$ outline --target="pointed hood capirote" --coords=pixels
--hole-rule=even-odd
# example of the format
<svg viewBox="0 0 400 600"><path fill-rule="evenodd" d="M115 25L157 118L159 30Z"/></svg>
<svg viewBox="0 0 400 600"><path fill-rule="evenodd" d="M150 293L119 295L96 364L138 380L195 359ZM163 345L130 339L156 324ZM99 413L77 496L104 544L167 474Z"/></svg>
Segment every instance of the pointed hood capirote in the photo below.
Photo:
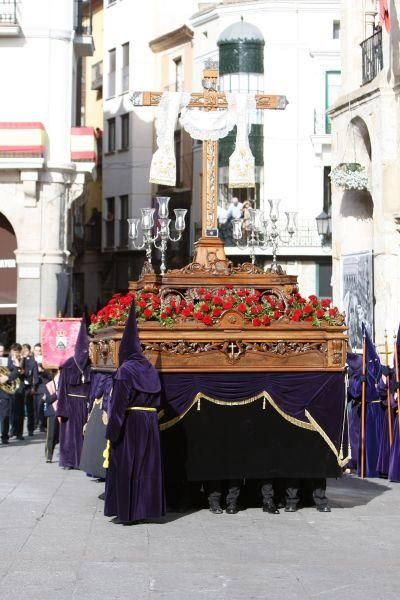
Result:
<svg viewBox="0 0 400 600"><path fill-rule="evenodd" d="M146 393L150 393L155 394L160 392L161 386L158 374L155 368L143 354L138 333L135 302L133 300L130 310L121 341L119 349L119 368L116 375L116 379L131 380L133 389Z"/></svg>
<svg viewBox="0 0 400 600"><path fill-rule="evenodd" d="M76 342L74 352L74 359L79 369L83 371L85 370L89 362L89 338L87 332L87 328L85 319L83 318L81 322L80 328Z"/></svg>

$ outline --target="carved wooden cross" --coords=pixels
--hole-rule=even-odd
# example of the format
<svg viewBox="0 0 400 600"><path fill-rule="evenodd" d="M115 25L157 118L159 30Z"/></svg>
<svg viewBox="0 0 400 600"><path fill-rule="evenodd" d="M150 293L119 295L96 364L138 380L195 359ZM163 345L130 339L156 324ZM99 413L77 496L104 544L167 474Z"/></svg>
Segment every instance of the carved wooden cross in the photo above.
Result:
<svg viewBox="0 0 400 600"><path fill-rule="evenodd" d="M217 204L218 194L218 141L203 141L203 167L201 208L202 224L202 236L197 245L196 260L202 264L208 264L207 256L211 252L217 255L217 250L222 248L223 256L219 255L217 259L224 260L223 244L218 238ZM197 93L192 92L190 100L187 106L191 108L201 108L206 111L210 111L229 107L225 93L217 91L218 83L218 71L215 64L205 68L203 72L203 93ZM284 110L288 103L285 95L256 94L256 109ZM162 92L155 92L146 91L142 92L134 92L131 100L135 106L156 106L160 103ZM199 246L204 248L199 254Z"/></svg>

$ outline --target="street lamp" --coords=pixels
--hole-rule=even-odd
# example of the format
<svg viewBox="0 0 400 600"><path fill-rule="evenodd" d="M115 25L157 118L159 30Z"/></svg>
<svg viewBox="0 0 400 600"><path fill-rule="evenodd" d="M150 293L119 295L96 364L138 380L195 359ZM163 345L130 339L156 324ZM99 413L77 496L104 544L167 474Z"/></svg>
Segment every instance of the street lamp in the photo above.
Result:
<svg viewBox="0 0 400 600"><path fill-rule="evenodd" d="M324 243L331 235L331 226L332 222L330 210L328 212L322 211L316 218L317 227L318 233Z"/></svg>

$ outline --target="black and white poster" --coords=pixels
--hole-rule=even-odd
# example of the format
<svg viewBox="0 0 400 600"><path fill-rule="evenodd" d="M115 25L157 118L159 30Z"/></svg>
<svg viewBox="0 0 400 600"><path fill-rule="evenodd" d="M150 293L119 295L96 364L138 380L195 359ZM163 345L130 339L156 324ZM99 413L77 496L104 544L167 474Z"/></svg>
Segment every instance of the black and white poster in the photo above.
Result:
<svg viewBox="0 0 400 600"><path fill-rule="evenodd" d="M373 255L371 251L363 252L348 254L342 256L342 307L346 315L346 322L349 328L349 342L353 351L362 351L362 322L364 322L369 334L373 339Z"/></svg>

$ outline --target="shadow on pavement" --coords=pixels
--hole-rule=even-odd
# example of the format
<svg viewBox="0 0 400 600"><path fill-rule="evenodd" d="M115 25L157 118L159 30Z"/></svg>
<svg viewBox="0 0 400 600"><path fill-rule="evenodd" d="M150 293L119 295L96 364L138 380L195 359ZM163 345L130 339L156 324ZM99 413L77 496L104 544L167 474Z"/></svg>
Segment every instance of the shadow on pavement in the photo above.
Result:
<svg viewBox="0 0 400 600"><path fill-rule="evenodd" d="M344 475L341 479L328 481L328 485L327 494L331 505L335 508L351 508L368 504L370 501L391 489L388 485L378 483L374 481L359 478L353 475Z"/></svg>

